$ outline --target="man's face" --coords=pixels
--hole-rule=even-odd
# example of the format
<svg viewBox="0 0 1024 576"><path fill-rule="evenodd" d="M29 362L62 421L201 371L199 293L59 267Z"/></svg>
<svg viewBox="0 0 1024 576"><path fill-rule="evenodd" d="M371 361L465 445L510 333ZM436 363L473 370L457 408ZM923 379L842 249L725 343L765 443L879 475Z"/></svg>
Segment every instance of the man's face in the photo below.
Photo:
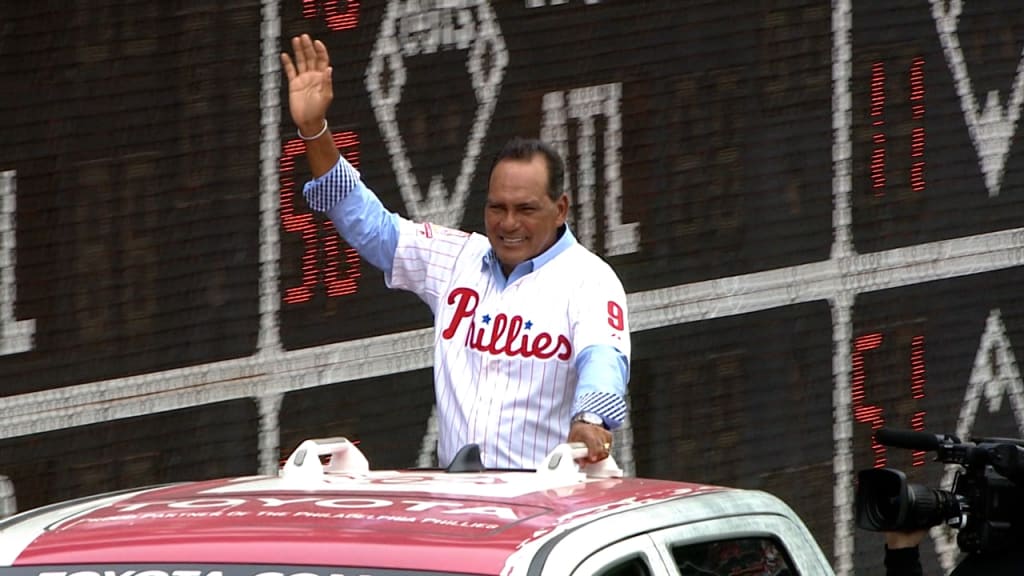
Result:
<svg viewBox="0 0 1024 576"><path fill-rule="evenodd" d="M568 209L568 197L563 194L556 202L548 196L548 172L546 162L542 154L536 154L529 160L506 159L499 162L491 173L485 210L485 226L488 238L507 276L516 265L538 255L555 243L557 230L565 221Z"/></svg>

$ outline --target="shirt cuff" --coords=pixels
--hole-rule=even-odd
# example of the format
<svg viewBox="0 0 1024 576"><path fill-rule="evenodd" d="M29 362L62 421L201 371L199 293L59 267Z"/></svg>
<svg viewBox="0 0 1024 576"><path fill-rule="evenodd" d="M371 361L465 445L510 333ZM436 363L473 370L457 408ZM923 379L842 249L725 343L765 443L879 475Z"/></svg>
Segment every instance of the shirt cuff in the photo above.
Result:
<svg viewBox="0 0 1024 576"><path fill-rule="evenodd" d="M332 169L319 177L308 182L304 185L303 194L309 207L314 211L323 212L329 211L350 194L361 181L358 171L342 156Z"/></svg>
<svg viewBox="0 0 1024 576"><path fill-rule="evenodd" d="M615 429L621 426L625 418L627 407L624 398L617 394L606 392L591 392L583 395L576 400L573 411L574 415L584 411L600 416L609 430Z"/></svg>

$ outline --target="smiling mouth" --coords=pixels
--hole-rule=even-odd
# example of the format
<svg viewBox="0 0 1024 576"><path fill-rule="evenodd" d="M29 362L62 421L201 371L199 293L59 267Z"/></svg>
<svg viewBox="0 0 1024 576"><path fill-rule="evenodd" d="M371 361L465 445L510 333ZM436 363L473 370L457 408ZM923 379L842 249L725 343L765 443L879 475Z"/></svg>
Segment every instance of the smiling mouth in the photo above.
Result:
<svg viewBox="0 0 1024 576"><path fill-rule="evenodd" d="M517 246L525 243L525 239L521 237L511 238L502 236L501 239L504 244L508 246Z"/></svg>

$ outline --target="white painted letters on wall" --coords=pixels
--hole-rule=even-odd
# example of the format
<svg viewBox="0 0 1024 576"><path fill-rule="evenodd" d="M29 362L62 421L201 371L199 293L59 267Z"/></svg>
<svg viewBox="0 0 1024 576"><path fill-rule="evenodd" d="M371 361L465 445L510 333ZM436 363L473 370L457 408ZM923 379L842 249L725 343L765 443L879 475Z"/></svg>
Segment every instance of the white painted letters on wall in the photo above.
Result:
<svg viewBox="0 0 1024 576"><path fill-rule="evenodd" d="M604 168L600 183L604 193L605 237L605 255L612 256L637 252L639 248L638 222L622 223L621 145L622 141L621 112L622 89L621 82L546 93L543 100L544 114L540 137L555 146L566 160L565 190L569 190L570 172L574 167L577 174L577 188L570 195L577 206L578 218L572 222L579 241L589 248L594 248L597 240L597 221L595 206L599 180L597 175L598 159ZM596 119L604 117L603 158L597 159ZM578 125L575 158L569 156L569 122Z"/></svg>
<svg viewBox="0 0 1024 576"><path fill-rule="evenodd" d="M464 214L466 201L483 142L489 127L508 61L508 53L493 9L487 0L461 0L457 3L421 2L391 0L388 4L366 73L365 80L375 115L382 132L403 199L412 219L458 228ZM407 78L406 58L453 50L467 51L466 66L476 98L477 106L453 192L449 192L440 174L434 174L425 195L421 191L400 130L397 113Z"/></svg>
<svg viewBox="0 0 1024 576"><path fill-rule="evenodd" d="M963 4L962 0L931 0L933 17L949 68L953 75L969 133L975 147L990 198L999 195L1011 144L1016 133L1024 101L1024 49L1021 55L1005 108L1000 104L1001 96L996 90L988 91L983 105L979 104L964 56L959 35L960 18Z"/></svg>
<svg viewBox="0 0 1024 576"><path fill-rule="evenodd" d="M16 207L16 172L12 170L0 172L0 355L15 354L32 350L35 330L35 320L16 320L14 308L16 295L16 229L15 225Z"/></svg>

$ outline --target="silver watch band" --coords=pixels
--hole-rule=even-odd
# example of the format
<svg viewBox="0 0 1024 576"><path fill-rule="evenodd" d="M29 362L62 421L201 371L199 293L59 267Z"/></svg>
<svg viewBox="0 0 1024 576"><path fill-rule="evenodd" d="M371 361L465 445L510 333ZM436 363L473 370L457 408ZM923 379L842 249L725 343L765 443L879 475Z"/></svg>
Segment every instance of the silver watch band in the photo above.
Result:
<svg viewBox="0 0 1024 576"><path fill-rule="evenodd" d="M581 422L606 428L603 418L595 413L589 412L580 412L573 417L571 421L572 423Z"/></svg>

